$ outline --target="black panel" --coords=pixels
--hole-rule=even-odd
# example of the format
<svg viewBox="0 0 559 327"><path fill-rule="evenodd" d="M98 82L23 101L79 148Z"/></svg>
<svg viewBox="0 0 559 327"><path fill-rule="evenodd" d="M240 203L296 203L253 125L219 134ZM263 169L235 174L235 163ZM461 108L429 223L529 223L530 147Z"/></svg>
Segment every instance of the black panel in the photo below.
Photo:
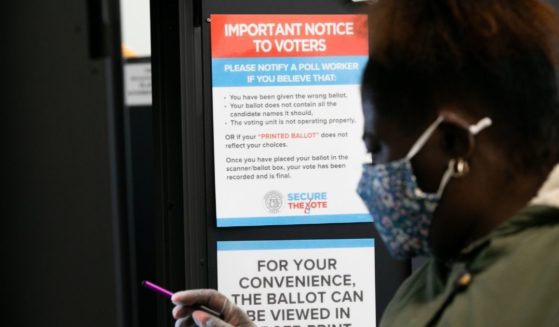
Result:
<svg viewBox="0 0 559 327"><path fill-rule="evenodd" d="M347 0L305 0L293 1L259 0L236 1L226 0L189 1L169 0L152 0L152 50L154 103L156 168L158 245L158 277L162 284L173 290L187 288L216 287L217 276L216 265L216 240L351 238L376 237L372 224L358 224L238 228L216 229L215 222L212 119L209 23L207 19L211 14L242 13L280 14L284 13L303 14L357 13L367 7L354 4ZM377 316L379 317L398 286L410 271L410 263L391 260L380 242L376 242ZM170 325L169 304L161 300L159 308L159 326Z"/></svg>
<svg viewBox="0 0 559 327"><path fill-rule="evenodd" d="M156 326L156 318L155 311L157 294L139 288L140 282L144 280L153 280L156 275L156 245L155 238L156 223L154 218L155 214L155 202L153 134L153 112L151 106L137 106L125 108L127 147L127 174L129 195L128 200L129 213L131 224L131 230L134 235L132 240L136 265L130 277L133 281L135 297L137 301L137 327L151 327Z"/></svg>
<svg viewBox="0 0 559 327"><path fill-rule="evenodd" d="M171 290L185 289L184 278L184 236L182 179L183 177L181 103L179 32L179 21L178 0L150 0L151 26L153 121L155 161L155 207L156 275L153 281ZM171 315L171 305L167 298L157 297L157 316L158 326L171 326L173 322Z"/></svg>
<svg viewBox="0 0 559 327"><path fill-rule="evenodd" d="M0 240L3 308L0 322L1 326L46 326L50 327L83 326L99 327L128 326L129 297L127 292L126 235L123 174L122 111L122 76L119 51L118 1L98 1L96 8L102 8L101 12L91 13L97 23L89 25L86 1L54 1L2 1L0 5L0 55L2 140L9 145L2 147L2 211L0 221ZM104 51L93 51L95 56L90 58L90 35L105 41Z"/></svg>
<svg viewBox="0 0 559 327"><path fill-rule="evenodd" d="M209 0L202 3L202 36L204 103L204 114L206 149L206 160L207 198L208 258L209 286L215 288L217 283L216 242L222 240L254 240L277 239L319 239L342 238L361 238L374 237L377 241L375 246L376 264L376 288L377 318L379 318L399 285L410 273L410 262L401 262L391 259L376 234L371 224L351 224L286 226L266 227L230 228L215 228L215 214L213 144L212 108L211 95L211 70L210 25L207 20L211 14L328 14L363 13L367 6L355 4L348 0L303 0L295 1L251 0L245 1Z"/></svg>

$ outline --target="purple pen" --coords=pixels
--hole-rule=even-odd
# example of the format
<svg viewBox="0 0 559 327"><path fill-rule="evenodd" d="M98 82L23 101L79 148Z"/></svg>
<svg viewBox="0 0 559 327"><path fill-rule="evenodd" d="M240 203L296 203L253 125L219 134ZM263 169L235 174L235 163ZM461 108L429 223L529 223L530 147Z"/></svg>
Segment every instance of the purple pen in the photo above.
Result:
<svg viewBox="0 0 559 327"><path fill-rule="evenodd" d="M174 293L159 286L149 281L145 280L143 281L142 282L142 286L155 292L166 296L170 299ZM195 310L199 310L204 311L208 313L217 317L221 317L221 314L203 305L194 305L190 307Z"/></svg>
<svg viewBox="0 0 559 327"><path fill-rule="evenodd" d="M143 286L151 290L164 295L170 298L171 298L174 293L159 286L149 281L142 281L142 286Z"/></svg>

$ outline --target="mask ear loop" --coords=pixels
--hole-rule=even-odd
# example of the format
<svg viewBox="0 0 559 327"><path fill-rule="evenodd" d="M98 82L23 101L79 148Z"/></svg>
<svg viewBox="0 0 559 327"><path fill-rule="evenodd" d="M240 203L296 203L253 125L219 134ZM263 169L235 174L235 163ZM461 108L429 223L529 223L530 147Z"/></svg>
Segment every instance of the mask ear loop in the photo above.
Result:
<svg viewBox="0 0 559 327"><path fill-rule="evenodd" d="M410 150L406 156L406 159L409 160L413 158L421 149L425 144L436 129L442 122L444 118L440 115L421 135L417 140Z"/></svg>
<svg viewBox="0 0 559 327"><path fill-rule="evenodd" d="M444 190L446 186L452 177L461 177L465 174L457 174L456 170L456 166L459 161L464 159L451 159L448 164L448 167L443 176L437 192L437 196L441 197ZM468 129L473 136L477 134L488 127L492 125L492 121L489 117L485 117L475 124L470 126Z"/></svg>
<svg viewBox="0 0 559 327"><path fill-rule="evenodd" d="M448 166L444 174L443 175L441 182L437 191L437 196L441 197L443 192L446 187L446 186L454 174L454 168L456 164L456 160L455 159L451 159L448 164Z"/></svg>
<svg viewBox="0 0 559 327"><path fill-rule="evenodd" d="M488 117L482 118L479 122L474 125L472 125L469 127L469 131L472 135L476 135L483 130L492 125L492 120Z"/></svg>

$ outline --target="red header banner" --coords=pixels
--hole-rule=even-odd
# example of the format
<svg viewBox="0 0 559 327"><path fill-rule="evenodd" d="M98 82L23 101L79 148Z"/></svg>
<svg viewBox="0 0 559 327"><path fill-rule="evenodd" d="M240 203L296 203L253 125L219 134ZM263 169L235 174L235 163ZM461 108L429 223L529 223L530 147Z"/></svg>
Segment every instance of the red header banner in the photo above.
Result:
<svg viewBox="0 0 559 327"><path fill-rule="evenodd" d="M211 36L212 58L285 57L343 56L368 56L368 38L367 15L211 15Z"/></svg>

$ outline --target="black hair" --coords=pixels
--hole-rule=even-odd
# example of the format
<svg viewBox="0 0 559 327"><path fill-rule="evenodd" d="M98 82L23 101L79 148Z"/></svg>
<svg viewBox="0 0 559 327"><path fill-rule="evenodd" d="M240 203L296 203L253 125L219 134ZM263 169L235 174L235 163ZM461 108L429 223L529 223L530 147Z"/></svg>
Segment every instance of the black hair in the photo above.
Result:
<svg viewBox="0 0 559 327"><path fill-rule="evenodd" d="M490 116L495 124L487 131L493 139L503 145L505 153L517 169L527 172L546 172L559 161L559 133L558 60L559 16L552 7L538 0L380 0L372 9L370 16L371 56L364 74L362 90L363 96L371 101L379 113L400 120L413 130L415 124L423 128L426 120L432 118L437 108L442 105L457 105L479 117Z"/></svg>

